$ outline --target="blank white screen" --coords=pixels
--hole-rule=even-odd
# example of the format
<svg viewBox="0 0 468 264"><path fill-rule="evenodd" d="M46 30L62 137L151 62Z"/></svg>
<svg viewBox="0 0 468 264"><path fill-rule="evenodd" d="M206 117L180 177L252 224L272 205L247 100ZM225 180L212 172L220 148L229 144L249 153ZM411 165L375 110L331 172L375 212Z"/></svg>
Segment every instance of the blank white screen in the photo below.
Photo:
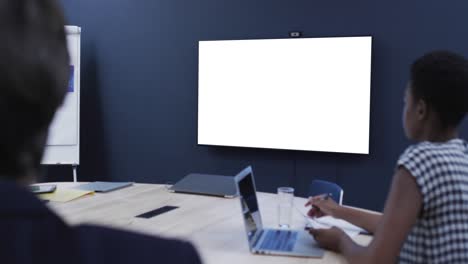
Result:
<svg viewBox="0 0 468 264"><path fill-rule="evenodd" d="M370 81L371 77L371 37L337 37L329 38L216 41L199 41L198 144L317 151L369 154Z"/></svg>

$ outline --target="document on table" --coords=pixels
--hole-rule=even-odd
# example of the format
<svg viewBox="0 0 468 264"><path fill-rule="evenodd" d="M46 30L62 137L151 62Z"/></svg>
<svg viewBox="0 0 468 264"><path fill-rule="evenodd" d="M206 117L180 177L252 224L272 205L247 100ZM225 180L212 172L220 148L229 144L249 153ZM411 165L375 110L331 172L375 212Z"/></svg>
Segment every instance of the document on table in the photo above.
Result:
<svg viewBox="0 0 468 264"><path fill-rule="evenodd" d="M74 189L62 189L58 188L55 192L51 193L40 194L39 197L44 200L49 200L55 202L68 202L74 200L78 198L87 195L95 193L91 191L86 191Z"/></svg>
<svg viewBox="0 0 468 264"><path fill-rule="evenodd" d="M308 225L314 228L330 228L334 226L339 228L341 229L351 237L353 237L357 235L362 232L366 232L365 230L348 222L344 220L335 218L330 216L322 216L324 217L316 218L308 218Z"/></svg>
<svg viewBox="0 0 468 264"><path fill-rule="evenodd" d="M317 229L326 229L330 228L334 226L343 230L348 236L353 237L357 235L362 232L366 232L365 230L348 222L344 220L335 218L330 216L325 216L318 218L312 218L307 215L307 208L303 210L295 206L297 211L302 215L303 215L307 222L306 226L308 226Z"/></svg>

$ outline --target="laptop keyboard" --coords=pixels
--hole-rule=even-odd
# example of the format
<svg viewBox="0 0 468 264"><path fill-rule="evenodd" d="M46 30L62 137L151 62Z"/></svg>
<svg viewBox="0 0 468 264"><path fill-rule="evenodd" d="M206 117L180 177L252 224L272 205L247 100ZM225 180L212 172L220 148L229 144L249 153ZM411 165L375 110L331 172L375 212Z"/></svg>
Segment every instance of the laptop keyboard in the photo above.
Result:
<svg viewBox="0 0 468 264"><path fill-rule="evenodd" d="M289 252L293 251L294 246L296 242L298 235L298 231L280 230L266 230L265 232L264 238L260 246L260 250L280 251L285 252Z"/></svg>

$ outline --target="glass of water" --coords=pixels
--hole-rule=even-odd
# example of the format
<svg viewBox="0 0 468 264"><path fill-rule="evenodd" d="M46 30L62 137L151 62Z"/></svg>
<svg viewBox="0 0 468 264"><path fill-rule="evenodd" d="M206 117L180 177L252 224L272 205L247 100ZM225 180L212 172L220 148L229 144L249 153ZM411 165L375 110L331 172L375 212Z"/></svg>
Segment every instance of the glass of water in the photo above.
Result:
<svg viewBox="0 0 468 264"><path fill-rule="evenodd" d="M290 228L291 224L292 211L293 207L294 189L295 188L289 187L279 187L278 190L278 224L280 228Z"/></svg>

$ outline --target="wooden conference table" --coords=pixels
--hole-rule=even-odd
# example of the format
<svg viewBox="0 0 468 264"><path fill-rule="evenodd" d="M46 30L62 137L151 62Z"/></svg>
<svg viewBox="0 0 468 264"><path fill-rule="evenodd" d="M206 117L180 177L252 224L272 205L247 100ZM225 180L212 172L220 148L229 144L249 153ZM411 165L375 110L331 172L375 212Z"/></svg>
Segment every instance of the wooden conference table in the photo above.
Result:
<svg viewBox="0 0 468 264"><path fill-rule="evenodd" d="M253 255L249 251L238 198L230 199L184 194L170 193L164 185L146 184L135 184L134 186L108 193L91 195L66 203L49 202L49 207L62 217L68 223L72 225L87 223L113 227L153 235L178 238L191 241L197 248L205 264L233 264L266 263L270 264L279 263L347 263L342 257L332 252L326 252L325 256L319 259L309 258ZM258 193L259 205L265 227L275 227L277 220L276 194ZM166 205L176 206L180 208L149 219L135 218L134 216L147 212ZM305 218L293 209L293 228L304 228ZM359 244L367 244L372 238L368 236L360 235L354 238ZM75 187L78 183L56 183L59 189ZM306 200L302 198L295 198L295 204L302 207Z"/></svg>

